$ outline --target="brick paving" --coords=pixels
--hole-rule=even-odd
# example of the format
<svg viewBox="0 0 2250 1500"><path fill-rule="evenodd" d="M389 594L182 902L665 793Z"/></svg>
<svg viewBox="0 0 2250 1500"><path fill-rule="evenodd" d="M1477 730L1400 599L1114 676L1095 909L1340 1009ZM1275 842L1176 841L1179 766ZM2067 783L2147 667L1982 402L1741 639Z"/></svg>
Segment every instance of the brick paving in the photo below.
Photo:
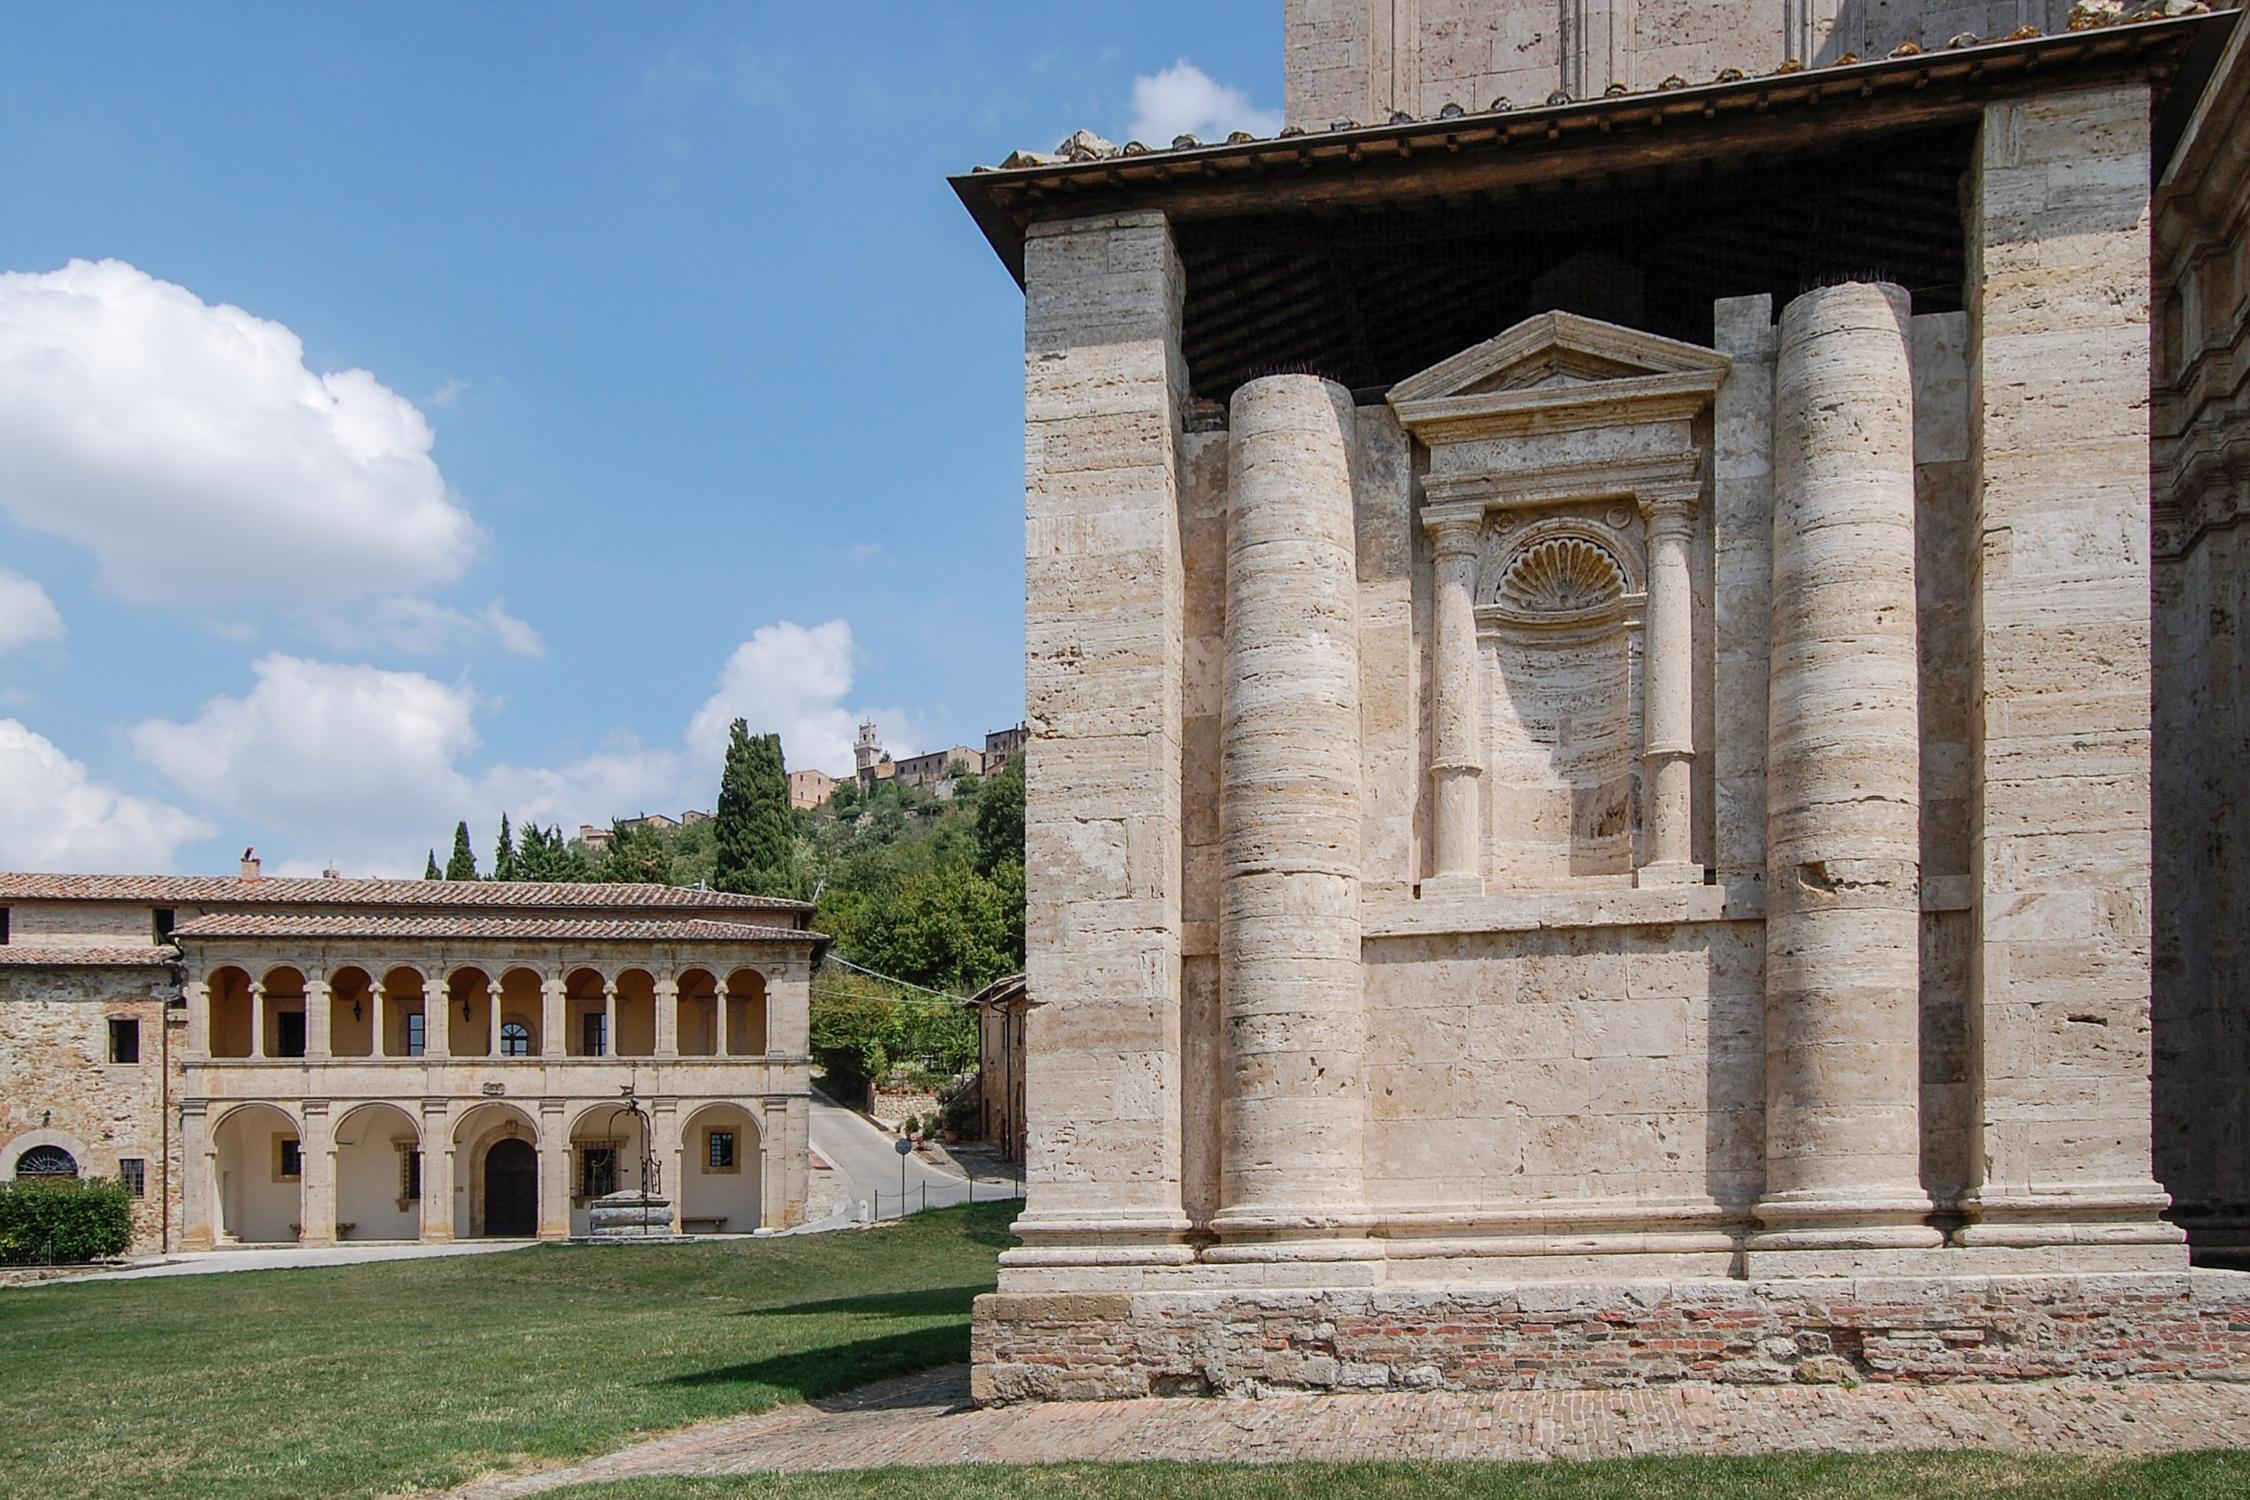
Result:
<svg viewBox="0 0 2250 1500"><path fill-rule="evenodd" d="M1026 1404L982 1409L969 1404L967 1366L955 1366L752 1417L708 1423L572 1467L486 1479L454 1493L479 1500L532 1494L566 1485L664 1474L695 1475L949 1464L1132 1460L1286 1461L1583 1459L1654 1455L1963 1449L2054 1454L2146 1453L2243 1445L2250 1430L2250 1383L2073 1380L1932 1386L1690 1387L1550 1392L1418 1393Z"/></svg>

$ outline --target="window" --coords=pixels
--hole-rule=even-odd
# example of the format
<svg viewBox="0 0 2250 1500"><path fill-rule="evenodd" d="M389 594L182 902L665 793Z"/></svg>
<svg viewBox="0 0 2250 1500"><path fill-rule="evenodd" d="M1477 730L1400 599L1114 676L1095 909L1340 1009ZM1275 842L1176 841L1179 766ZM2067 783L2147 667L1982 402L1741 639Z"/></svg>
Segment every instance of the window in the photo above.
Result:
<svg viewBox="0 0 2250 1500"><path fill-rule="evenodd" d="M0 945L6 945L9 941L9 908L0 907Z"/></svg>
<svg viewBox="0 0 2250 1500"><path fill-rule="evenodd" d="M161 945L170 943L176 922L176 910L168 908L158 908L153 910L153 937L156 944Z"/></svg>
<svg viewBox="0 0 2250 1500"><path fill-rule="evenodd" d="M18 1158L15 1167L15 1175L18 1180L46 1178L75 1178L78 1174L78 1164L69 1152L57 1146L43 1145L30 1148Z"/></svg>
<svg viewBox="0 0 2250 1500"><path fill-rule="evenodd" d="M426 1018L420 1011L413 1011L406 1016L407 1040L407 1055L419 1057L425 1054L426 1032Z"/></svg>
<svg viewBox="0 0 2250 1500"><path fill-rule="evenodd" d="M114 1064L137 1064L140 1060L139 1020L133 1018L113 1017L108 1020L109 1038L109 1061Z"/></svg>
<svg viewBox="0 0 2250 1500"><path fill-rule="evenodd" d="M737 1169L736 1133L729 1129L712 1129L706 1135L706 1155L708 1168L713 1171L732 1171Z"/></svg>
<svg viewBox="0 0 2250 1500"><path fill-rule="evenodd" d="M403 1200L420 1201L422 1194L422 1153L409 1143L400 1143L400 1195Z"/></svg>
<svg viewBox="0 0 2250 1500"><path fill-rule="evenodd" d="M582 1054L589 1056L606 1055L605 1016L599 1013L582 1016Z"/></svg>
<svg viewBox="0 0 2250 1500"><path fill-rule="evenodd" d="M588 1198L598 1198L617 1191L616 1149L612 1146L589 1146L581 1147L581 1193Z"/></svg>
<svg viewBox="0 0 2250 1500"><path fill-rule="evenodd" d="M137 1158L120 1158L119 1163L119 1179L132 1198L139 1199L145 1197L145 1160Z"/></svg>
<svg viewBox="0 0 2250 1500"><path fill-rule="evenodd" d="M285 1058L301 1058L306 1056L306 1015L302 1012L277 1012L275 1016L275 1056Z"/></svg>
<svg viewBox="0 0 2250 1500"><path fill-rule="evenodd" d="M282 1138L277 1141L277 1176L279 1180L292 1181L300 1179L302 1174L302 1155L300 1142L293 1138Z"/></svg>
<svg viewBox="0 0 2250 1500"><path fill-rule="evenodd" d="M501 1055L512 1057L522 1057L530 1054L530 1032L528 1026L520 1020L507 1020L501 1028Z"/></svg>

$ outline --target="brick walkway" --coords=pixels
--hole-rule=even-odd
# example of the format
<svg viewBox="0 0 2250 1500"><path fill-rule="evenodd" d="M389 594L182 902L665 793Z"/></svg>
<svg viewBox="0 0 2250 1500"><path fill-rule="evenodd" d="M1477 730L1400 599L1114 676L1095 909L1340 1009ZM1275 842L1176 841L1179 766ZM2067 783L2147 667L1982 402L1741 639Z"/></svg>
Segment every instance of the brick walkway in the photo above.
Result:
<svg viewBox="0 0 2250 1500"><path fill-rule="evenodd" d="M753 1417L712 1422L574 1467L486 1480L455 1493L465 1497L515 1497L565 1485L659 1474L693 1475L914 1465L1156 1459L1241 1461L1419 1459L1577 1459L1641 1455L1950 1449L2099 1454L2242 1446L2250 1429L2250 1384L2067 1381L2008 1385L1694 1388L1485 1394L1418 1393L1036 1404L980 1410L968 1405L966 1366L956 1366Z"/></svg>

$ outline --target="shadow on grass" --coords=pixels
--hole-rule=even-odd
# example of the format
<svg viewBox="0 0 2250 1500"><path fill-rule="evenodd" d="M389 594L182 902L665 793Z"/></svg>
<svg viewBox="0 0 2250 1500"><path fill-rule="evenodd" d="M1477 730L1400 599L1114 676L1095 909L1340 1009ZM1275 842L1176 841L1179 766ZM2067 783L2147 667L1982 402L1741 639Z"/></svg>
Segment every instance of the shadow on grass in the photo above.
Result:
<svg viewBox="0 0 2250 1500"><path fill-rule="evenodd" d="M980 1284L861 1295L768 1307L743 1307L731 1315L742 1317L809 1316L837 1314L869 1314L906 1318L969 1314L974 1297L993 1289L991 1282Z"/></svg>
<svg viewBox="0 0 2250 1500"><path fill-rule="evenodd" d="M969 1354L967 1327L946 1327L896 1334L672 1376L658 1383L664 1386L698 1388L724 1387L762 1388L810 1402L880 1380L967 1361ZM927 1395L895 1404L927 1405ZM855 1409L883 1402L853 1403ZM960 1392L966 1398L965 1379Z"/></svg>

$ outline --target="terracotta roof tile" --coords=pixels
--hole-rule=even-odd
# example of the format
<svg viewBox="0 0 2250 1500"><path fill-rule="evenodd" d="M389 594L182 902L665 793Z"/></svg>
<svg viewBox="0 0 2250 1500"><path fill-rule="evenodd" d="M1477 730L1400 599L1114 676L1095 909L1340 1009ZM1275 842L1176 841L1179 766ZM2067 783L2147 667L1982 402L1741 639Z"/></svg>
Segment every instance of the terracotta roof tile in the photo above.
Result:
<svg viewBox="0 0 2250 1500"><path fill-rule="evenodd" d="M811 912L809 903L661 885L266 878L139 875L87 875L0 873L0 900L139 901L203 905L388 906L423 908L622 910L643 909Z"/></svg>
<svg viewBox="0 0 2250 1500"><path fill-rule="evenodd" d="M180 924L173 937L190 942L229 938L286 939L362 938L385 939L487 938L550 941L640 941L706 943L828 942L824 935L799 928L700 918L547 917L361 913L215 913Z"/></svg>
<svg viewBox="0 0 2250 1500"><path fill-rule="evenodd" d="M159 966L175 962L179 950L171 946L111 946L52 944L0 944L0 966Z"/></svg>

